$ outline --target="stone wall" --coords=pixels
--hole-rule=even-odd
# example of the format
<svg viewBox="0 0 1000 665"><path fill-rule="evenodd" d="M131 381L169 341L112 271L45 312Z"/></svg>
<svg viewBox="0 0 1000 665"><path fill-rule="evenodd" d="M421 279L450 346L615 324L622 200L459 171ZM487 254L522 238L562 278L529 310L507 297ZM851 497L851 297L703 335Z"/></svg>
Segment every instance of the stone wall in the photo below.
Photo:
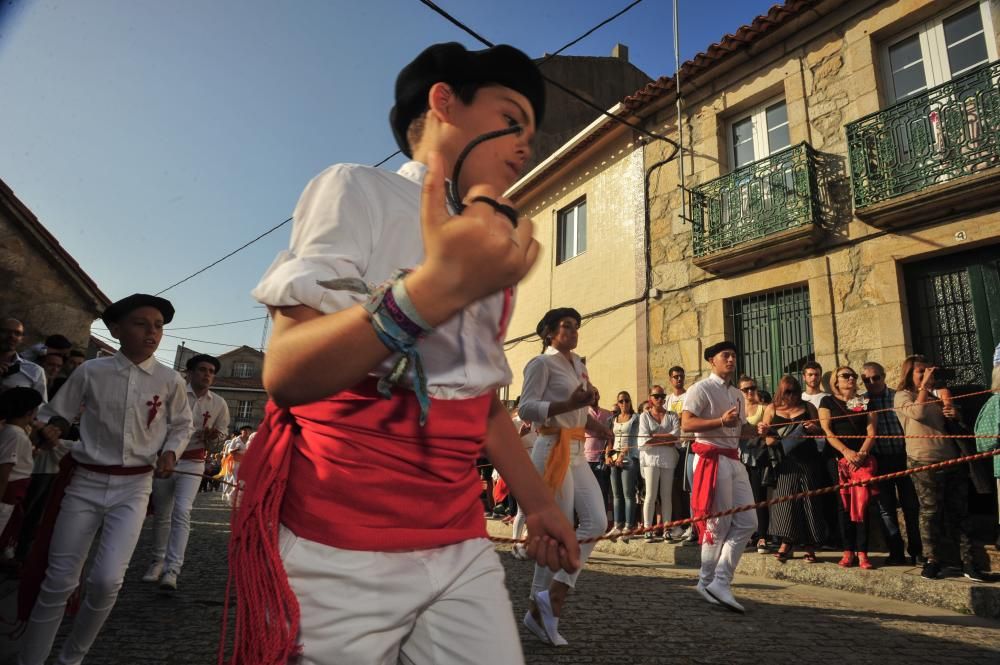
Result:
<svg viewBox="0 0 1000 665"><path fill-rule="evenodd" d="M97 303L90 297L83 295L61 265L29 235L20 223L11 218L5 208L0 207L0 282L3 286L0 301L0 316L10 316L23 321L26 335L22 343L25 348L52 334L63 334L81 349L87 349L91 324L99 315L100 310Z"/></svg>
<svg viewBox="0 0 1000 665"><path fill-rule="evenodd" d="M946 4L927 0L903 0L879 3L847 3L824 18L813 17L790 37L755 52L745 64L694 82L697 87L685 96L684 135L685 187L692 188L729 172L726 122L769 99L782 95L787 104L791 145L806 141L819 151L825 172L823 188L826 237L817 247L804 249L798 258L721 277L702 271L692 263L691 226L682 216L677 162L661 170L651 191L653 283L664 294L649 307L649 358L651 379L660 381L673 364L682 364L693 378L705 371L701 349L732 333L726 320L726 300L796 285L808 285L816 356L827 370L842 362L858 367L867 359L884 362L893 381L900 361L911 351L901 264L905 262L971 247L1000 242L1000 216L992 210L897 232L876 229L852 215L845 124L885 107L877 63L880 43L932 16ZM650 127L676 137L676 113L671 104L650 119ZM651 143L646 155L647 169L670 148ZM991 0L994 34L1000 25L997 0ZM955 240L957 231L964 231L966 240Z"/></svg>

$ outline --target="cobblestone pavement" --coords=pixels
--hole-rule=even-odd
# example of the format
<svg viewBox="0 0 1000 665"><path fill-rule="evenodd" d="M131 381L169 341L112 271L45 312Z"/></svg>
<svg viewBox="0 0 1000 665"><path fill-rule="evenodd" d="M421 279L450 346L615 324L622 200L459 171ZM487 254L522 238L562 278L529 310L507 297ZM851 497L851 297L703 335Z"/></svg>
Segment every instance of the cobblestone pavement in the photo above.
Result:
<svg viewBox="0 0 1000 665"><path fill-rule="evenodd" d="M521 634L528 665L556 664L767 663L961 663L1000 664L1000 623L928 607L771 580L737 577L736 594L749 612L742 617L708 605L693 590L694 570L600 554L591 559L567 605L561 629L571 646L558 649L543 645L522 629ZM148 560L149 524L144 532L118 602L86 663L90 665L207 665L215 661L225 585L225 557L229 513L218 494L200 495L193 516L194 528L178 593L166 597L140 579ZM501 552L518 621L524 613L533 566L512 559L505 548ZM13 582L2 583L4 619L11 617ZM6 640L0 662L8 662L16 644ZM490 664L488 654L483 654L482 664Z"/></svg>

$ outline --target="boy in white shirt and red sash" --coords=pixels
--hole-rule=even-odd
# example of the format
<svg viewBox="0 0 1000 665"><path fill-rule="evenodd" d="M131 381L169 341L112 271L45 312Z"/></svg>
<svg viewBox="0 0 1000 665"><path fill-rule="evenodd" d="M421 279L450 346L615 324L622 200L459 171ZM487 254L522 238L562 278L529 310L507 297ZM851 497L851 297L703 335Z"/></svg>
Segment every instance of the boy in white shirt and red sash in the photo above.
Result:
<svg viewBox="0 0 1000 665"><path fill-rule="evenodd" d="M162 591L175 591L190 533L190 515L204 472L208 446L218 442L228 430L230 418L228 406L223 398L209 390L221 365L218 359L205 353L191 357L186 363L187 379L187 395L194 422L194 429L189 443L176 465L176 473L167 478L155 478L153 484L154 528L153 560L142 581L158 582Z"/></svg>
<svg viewBox="0 0 1000 665"><path fill-rule="evenodd" d="M399 74L390 122L401 150L412 159L396 173L355 165L336 165L314 178L296 206L291 248L280 254L252 293L272 310L274 325L263 380L273 401L240 470L240 490L230 546L230 569L238 600L233 664L283 665L292 658L303 664L418 663L452 665L489 661L515 665L524 659L498 556L486 536L475 460L485 452L528 513L529 556L553 569L577 569L580 553L573 530L536 472L495 389L512 380L502 347L513 298L512 290L538 256L531 219L523 218L500 195L518 178L530 154L529 143L544 107L544 83L532 59L507 45L473 53L452 42L429 47ZM447 204L445 170L453 173Z"/></svg>
<svg viewBox="0 0 1000 665"><path fill-rule="evenodd" d="M745 466L739 460L738 444L746 418L742 393L730 383L736 368L736 346L732 342L722 341L707 348L704 353L705 360L711 364L712 372L708 377L694 384L685 395L682 414L682 428L695 434L690 450L696 455L691 498L692 518L755 502ZM755 511L744 511L731 516L716 518L696 523L701 543L701 565L697 590L708 602L721 604L734 612L743 613L744 609L734 598L730 588L733 575L747 543L757 526Z"/></svg>
<svg viewBox="0 0 1000 665"><path fill-rule="evenodd" d="M77 586L95 534L102 532L86 583L84 599L57 662L61 665L81 663L114 605L142 527L152 487L154 465L157 475L169 476L190 437L192 420L183 380L177 372L160 364L153 355L162 337L163 325L173 318L174 309L167 299L137 293L109 306L101 317L121 346L114 356L87 361L71 375L53 400L39 411L43 419L58 415L71 420L81 411L79 442L63 460L49 506L21 578L19 590L19 618L28 621L17 663L21 665L41 665L46 661L62 619L66 602Z"/></svg>

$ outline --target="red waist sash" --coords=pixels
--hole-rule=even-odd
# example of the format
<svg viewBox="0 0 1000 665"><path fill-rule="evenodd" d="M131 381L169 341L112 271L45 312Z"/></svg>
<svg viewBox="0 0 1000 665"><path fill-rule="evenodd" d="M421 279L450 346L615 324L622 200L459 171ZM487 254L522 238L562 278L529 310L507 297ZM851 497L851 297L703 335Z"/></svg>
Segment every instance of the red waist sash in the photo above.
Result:
<svg viewBox="0 0 1000 665"><path fill-rule="evenodd" d="M180 460L186 460L205 461L207 458L207 450L204 448L197 448L199 449L187 450L180 456Z"/></svg>
<svg viewBox="0 0 1000 665"><path fill-rule="evenodd" d="M420 407L413 392L398 389L388 401L377 394L375 380L368 380L322 401L285 410L269 402L264 421L240 468L241 492L232 519L229 572L237 593L237 626L231 663L283 664L297 652L299 608L282 566L278 548L279 523L284 523L295 535L335 547L357 550L394 551L435 548L487 535L478 498L481 490L475 466L485 438L491 394L465 400L433 400L427 425L419 426Z"/></svg>
<svg viewBox="0 0 1000 665"><path fill-rule="evenodd" d="M692 484L692 492L690 501L692 517L700 517L708 514L712 511L717 484L719 457L727 457L735 460L739 460L739 451L735 448L725 448L701 442L696 441L691 445L691 450L700 457L693 475ZM700 521L695 523L701 543L713 544L713 539L707 527L707 521Z"/></svg>

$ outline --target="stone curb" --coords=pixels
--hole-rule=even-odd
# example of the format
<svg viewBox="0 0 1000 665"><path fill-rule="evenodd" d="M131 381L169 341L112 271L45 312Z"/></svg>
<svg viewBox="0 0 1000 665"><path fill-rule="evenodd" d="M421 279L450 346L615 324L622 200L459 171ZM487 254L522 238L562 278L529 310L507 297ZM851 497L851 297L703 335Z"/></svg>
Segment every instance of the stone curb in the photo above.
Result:
<svg viewBox="0 0 1000 665"><path fill-rule="evenodd" d="M920 577L920 567L879 567L873 570L843 569L836 565L841 556L841 552L819 552L817 564L805 564L800 551L788 562L783 564L770 554L760 554L752 550L744 554L737 569L738 574L782 580L850 592L861 593L1000 620L1000 581L991 584L975 583L960 576L936 580L926 580ZM641 538L632 538L627 542L598 541L595 550L605 553L663 563L677 567L696 568L700 565L700 547L684 546L660 541L649 543ZM510 528L491 519L486 523L491 536L510 537ZM871 558L876 565L887 555L875 553Z"/></svg>

